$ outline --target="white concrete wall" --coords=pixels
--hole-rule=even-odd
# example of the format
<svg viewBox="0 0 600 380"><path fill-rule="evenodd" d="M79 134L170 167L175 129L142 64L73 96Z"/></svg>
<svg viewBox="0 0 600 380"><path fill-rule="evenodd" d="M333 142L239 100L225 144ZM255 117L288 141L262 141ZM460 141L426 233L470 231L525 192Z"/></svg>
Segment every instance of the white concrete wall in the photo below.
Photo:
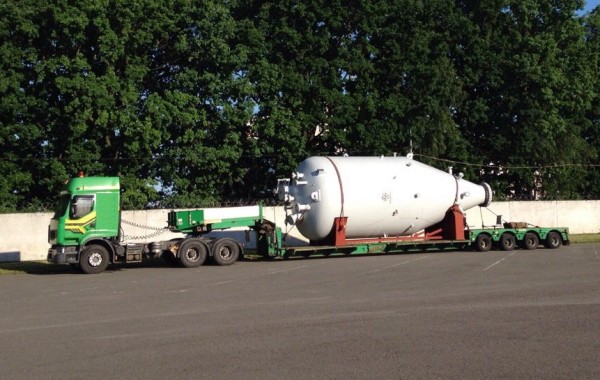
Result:
<svg viewBox="0 0 600 380"><path fill-rule="evenodd" d="M38 260L45 259L49 246L47 242L48 232L48 222L54 213L30 213L26 214L0 214L0 262L7 261L17 261Z"/></svg>
<svg viewBox="0 0 600 380"><path fill-rule="evenodd" d="M569 227L571 233L577 234L586 233L600 233L600 201L535 201L493 202L488 209L477 207L467 211L467 219L469 226L476 227L495 225L497 215L502 215L502 221L521 222L526 222L534 225L546 227Z"/></svg>
<svg viewBox="0 0 600 380"><path fill-rule="evenodd" d="M562 226L569 227L571 233L600 233L600 201L533 201L529 202L495 202L487 209L475 208L467 211L467 221L470 227L493 226L497 220L495 214L502 215L503 221L526 222L535 225L547 227L557 227ZM48 223L52 215L51 213L33 213L31 214L0 214L0 262L7 261L20 261L45 260L48 248L47 237ZM122 219L142 225L156 227L165 227L167 223L167 216L168 210L148 210L146 211L123 211ZM264 210L264 217L285 228L284 221L285 215L281 207L269 207ZM131 236L141 236L153 232L143 229L124 224L123 229L125 234ZM181 235L168 232L144 239L128 239L128 241L150 241L167 240ZM291 238L304 240L293 227L289 232ZM238 238L243 239L243 234Z"/></svg>

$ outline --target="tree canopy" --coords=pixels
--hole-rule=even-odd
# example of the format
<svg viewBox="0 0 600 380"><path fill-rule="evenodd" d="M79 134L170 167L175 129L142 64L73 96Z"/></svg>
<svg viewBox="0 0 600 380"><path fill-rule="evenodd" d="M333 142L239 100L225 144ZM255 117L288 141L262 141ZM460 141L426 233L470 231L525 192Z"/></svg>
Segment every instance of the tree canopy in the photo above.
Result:
<svg viewBox="0 0 600 380"><path fill-rule="evenodd" d="M481 1L415 0L293 0L271 1L247 0L77 0L0 0L0 212L37 211L51 208L63 182L76 174L121 176L124 208L171 207L198 207L249 201L270 202L277 177L286 177L301 160L312 155L375 155L406 154L411 147L418 159L443 169L451 165L473 181L484 180L491 184L497 199L591 199L600 197L600 8L582 15L582 0L485 0Z"/></svg>

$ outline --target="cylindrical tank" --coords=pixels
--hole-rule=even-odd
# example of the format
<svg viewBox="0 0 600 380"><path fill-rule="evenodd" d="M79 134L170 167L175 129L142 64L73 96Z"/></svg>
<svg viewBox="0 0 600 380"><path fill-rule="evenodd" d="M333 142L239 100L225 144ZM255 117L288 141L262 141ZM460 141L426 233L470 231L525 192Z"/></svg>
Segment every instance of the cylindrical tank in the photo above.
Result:
<svg viewBox="0 0 600 380"><path fill-rule="evenodd" d="M290 179L278 180L278 194L289 213L285 223L295 224L301 234L312 241L324 240L331 233L335 217L347 217L346 239L411 235L443 220L448 209L454 205L466 210L475 206L487 206L491 201L491 188L486 184L477 185L461 178L416 161L409 157L311 157L300 163Z"/></svg>

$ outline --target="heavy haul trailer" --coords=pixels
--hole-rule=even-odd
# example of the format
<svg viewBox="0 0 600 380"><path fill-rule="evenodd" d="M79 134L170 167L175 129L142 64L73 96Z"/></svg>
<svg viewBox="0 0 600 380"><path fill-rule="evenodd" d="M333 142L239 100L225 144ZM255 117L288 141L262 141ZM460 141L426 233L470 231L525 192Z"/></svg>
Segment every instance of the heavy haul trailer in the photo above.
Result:
<svg viewBox="0 0 600 380"><path fill-rule="evenodd" d="M354 254L475 248L481 251L489 250L494 246L507 250L520 246L530 249L537 248L540 242L553 249L569 241L567 228L535 228L523 223L509 223L487 228L476 229L468 228L464 215L465 211L476 206L487 207L492 201L492 191L487 183L475 184L464 180L462 174L454 175L450 172L444 172L416 161L410 154L404 157L311 157L300 163L290 178L280 179L278 183L278 195L287 212L286 224L295 226L301 234L309 239L311 244L306 247L277 247L277 256L321 254Z"/></svg>
<svg viewBox="0 0 600 380"><path fill-rule="evenodd" d="M263 218L262 206L258 206L257 218L253 218L250 214L241 215L238 211L249 208L230 208L227 219L211 219L210 214L211 210L171 211L169 215L169 229L185 233L189 236L181 242L180 247L191 247L185 241L197 241L199 245L204 239L203 234L213 231L246 226L247 231L255 234L256 247L251 252L257 256L265 258L288 258L296 256L307 257L313 255L356 255L380 253L393 253L425 251L436 251L474 249L483 252L495 248L508 251L518 248L535 249L542 244L548 248L556 248L569 243L568 228L544 228L517 223L506 223L500 226L473 229L464 227L466 221L461 210L455 206L450 208L441 222L422 231L408 236L403 236L368 238L346 238L346 226L349 218L335 218L330 234L325 239L305 245L287 245L285 234L280 227ZM236 256L243 255L244 245L226 237L230 244L228 250L234 249Z"/></svg>
<svg viewBox="0 0 600 380"><path fill-rule="evenodd" d="M473 247L481 251L490 250L494 246L507 250L520 246L529 249L535 249L542 241L547 247L554 248L569 242L568 228L546 228L532 227L526 223L497 223L495 227L476 229L468 228L464 216L465 211L476 206L487 207L492 201L492 191L487 183L476 184L466 181L460 173L444 172L416 161L410 154L404 157L311 157L300 163L290 178L278 180L278 195L287 210L286 224L295 226L306 237L310 239L312 246L325 248L288 248L288 253L332 252L353 253L402 252L410 250L451 249Z"/></svg>
<svg viewBox="0 0 600 380"><path fill-rule="evenodd" d="M485 252L494 249L509 251L519 248L530 250L536 249L541 245L547 248L555 249L569 244L569 235L568 228L561 227L555 228L545 228L534 226L510 227L511 223L506 223L501 226L497 226L482 228L466 228L462 230L454 230L452 226L457 221L450 218L457 217L459 222L463 220L459 215L453 215L444 221L444 227L419 233L409 236L402 236L379 238L351 239L345 239L344 226L345 221L335 223L334 230L328 240L315 244L296 246L286 246L284 235L279 227L275 227L270 235L267 228L262 227L261 234L270 242L264 246L269 250L258 250L258 255L265 257L278 257L287 258L297 256L307 257L313 255L359 255L370 254L460 250L474 250ZM454 214L453 210L449 211Z"/></svg>
<svg viewBox="0 0 600 380"><path fill-rule="evenodd" d="M450 173L443 172L418 162L409 157L311 157L301 163L291 177L278 181L278 194L286 211L286 224L296 228L310 242L306 245L288 245L281 227L263 218L263 208L258 206L168 212L168 230L186 235L175 239L144 244L123 242L121 222L119 178L113 177L92 177L74 178L68 182L61 196L61 205L50 222L48 261L56 263L68 263L79 267L86 273L101 273L109 264L139 262L146 258L162 257L166 262L191 267L200 266L208 257L220 265L231 265L244 253L245 243L231 238L217 238L206 236L209 232L241 227L256 235L255 253L265 258L341 254L361 254L474 248L483 252L495 246L506 251L519 246L534 250L541 242L550 249L569 243L568 228L540 228L518 223L479 229L468 228L463 211L476 206L487 207L491 201L491 188L485 183L476 185Z"/></svg>

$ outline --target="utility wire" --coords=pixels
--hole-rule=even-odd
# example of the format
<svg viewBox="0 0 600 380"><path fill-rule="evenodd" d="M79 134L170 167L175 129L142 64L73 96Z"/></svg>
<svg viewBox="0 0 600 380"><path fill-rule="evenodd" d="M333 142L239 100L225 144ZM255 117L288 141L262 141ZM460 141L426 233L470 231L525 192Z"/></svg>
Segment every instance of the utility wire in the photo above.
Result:
<svg viewBox="0 0 600 380"><path fill-rule="evenodd" d="M590 163L559 163L539 165L524 165L498 164L473 163L462 161L440 158L422 154L415 153L414 156L428 159L434 161L479 168L488 169L492 168L506 170L513 169L537 169L560 168L599 168L600 164ZM158 156L156 157L119 157L109 158L103 157L91 159L77 158L80 162L86 161L91 162L116 162L139 161L160 161L164 160L175 161L181 160L185 161L190 159L187 157L174 157ZM74 158L33 157L17 158L10 158L0 157L0 161L11 162L15 163L18 162L41 162L53 160L64 162L74 160ZM259 156L249 155L241 155L239 159L265 159L281 157L280 155L274 154L268 154ZM328 152L323 155L331 155ZM358 152L352 152L355 154Z"/></svg>
<svg viewBox="0 0 600 380"><path fill-rule="evenodd" d="M556 168L579 167L600 167L600 164L593 164L571 163L564 164L558 163L553 164L537 165L512 165L508 164L504 165L496 164L491 164L469 163L468 162L439 158L421 154L414 154L417 156L429 159L435 161L445 162L454 164L458 164L466 166L476 167L483 168L494 168L506 170L509 169L537 169Z"/></svg>

